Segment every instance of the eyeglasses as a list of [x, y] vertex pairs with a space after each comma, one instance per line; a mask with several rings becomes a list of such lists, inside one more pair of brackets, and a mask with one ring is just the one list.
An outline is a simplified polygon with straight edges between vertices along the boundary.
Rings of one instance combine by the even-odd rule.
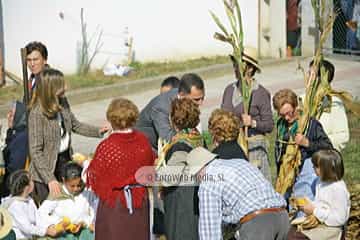
[[279, 116], [283, 118], [285, 118], [287, 116], [291, 118], [294, 116], [295, 112], [295, 110], [291, 110], [293, 111], [289, 111], [285, 113], [279, 113]]

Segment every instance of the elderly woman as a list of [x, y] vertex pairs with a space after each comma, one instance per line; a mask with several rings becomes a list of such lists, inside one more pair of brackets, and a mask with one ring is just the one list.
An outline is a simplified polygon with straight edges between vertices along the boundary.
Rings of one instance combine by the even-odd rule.
[[208, 124], [209, 131], [213, 137], [213, 141], [216, 147], [212, 152], [216, 154], [222, 159], [243, 159], [248, 160], [242, 149], [238, 144], [237, 139], [239, 134], [240, 124], [240, 119], [231, 112], [221, 109], [215, 109], [212, 113], [209, 119]]
[[201, 156], [201, 162], [205, 167], [197, 174], [202, 175], [215, 177], [215, 181], [202, 181], [199, 188], [199, 207], [200, 211], [199, 228], [200, 239], [222, 239], [222, 234], [225, 233], [228, 240], [234, 233], [234, 239], [285, 239], [288, 231], [289, 225], [288, 215], [284, 208], [286, 202], [280, 194], [276, 193], [272, 185], [263, 175], [258, 168], [249, 163], [237, 142], [240, 121], [233, 113], [218, 109], [212, 112], [209, 121], [209, 130], [217, 147], [212, 151], [218, 155], [218, 158], [208, 164], [204, 159], [209, 160], [206, 156]]
[[[265, 177], [271, 182], [271, 177], [267, 147], [265, 138], [265, 134], [270, 133], [274, 126], [273, 116], [271, 108], [271, 97], [269, 91], [260, 84], [255, 78], [255, 73], [260, 73], [261, 71], [258, 61], [257, 49], [250, 47], [245, 47], [243, 54], [243, 61], [245, 64], [244, 77], [247, 83], [251, 88], [250, 105], [248, 114], [245, 114], [243, 99], [241, 92], [242, 86], [239, 80], [235, 82], [228, 85], [224, 91], [221, 107], [222, 109], [233, 112], [238, 117], [242, 120], [242, 126], [248, 126], [248, 156], [251, 163], [258, 167]], [[239, 78], [239, 72], [235, 70], [235, 75]], [[235, 69], [237, 69], [237, 63], [234, 62]]]
[[95, 239], [149, 239], [149, 205], [146, 188], [138, 183], [134, 176], [137, 170], [144, 166], [152, 166], [154, 163], [154, 155], [150, 144], [145, 135], [138, 131], [133, 129], [139, 115], [138, 109], [130, 100], [120, 98], [112, 101], [109, 106], [107, 112], [107, 119], [111, 124], [113, 131], [108, 138], [102, 141], [97, 148], [94, 157], [89, 166], [87, 174], [87, 183], [100, 199], [98, 207], [95, 225]]
[[291, 89], [282, 89], [275, 94], [273, 98], [273, 103], [274, 107], [278, 113], [279, 118], [276, 125], [277, 127], [277, 131], [275, 147], [275, 152], [276, 162], [279, 172], [282, 162], [282, 158], [285, 153], [286, 147], [292, 141], [299, 146], [301, 153], [301, 162], [298, 175], [296, 177], [295, 182], [292, 187], [290, 187], [285, 195], [286, 198], [290, 197], [290, 194], [297, 196], [307, 197], [312, 200], [314, 199], [315, 183], [317, 177], [312, 164], [311, 159], [312, 155], [319, 150], [326, 149], [333, 149], [332, 145], [321, 124], [315, 119], [311, 118], [308, 125], [306, 135], [297, 132], [298, 126], [299, 112], [297, 111], [298, 103], [298, 97]]
[[[162, 192], [164, 203], [164, 223], [166, 239], [169, 240], [178, 240], [189, 239], [194, 240], [198, 239], [198, 206], [197, 187], [193, 186], [178, 186], [178, 182], [173, 182], [170, 187], [163, 188]], [[191, 150], [204, 144], [204, 141], [201, 135], [196, 128], [200, 120], [199, 117], [200, 113], [199, 106], [192, 100], [187, 98], [173, 100], [170, 113], [171, 124], [177, 132], [171, 141], [169, 150], [165, 154], [165, 160], [168, 166], [175, 165], [186, 162], [187, 155]]]
[[37, 84], [36, 92], [30, 103], [30, 110], [28, 122], [29, 140], [29, 145], [31, 161], [29, 171], [33, 177], [35, 186], [34, 193], [36, 200], [40, 203], [48, 197], [49, 193], [53, 196], [58, 196], [62, 190], [60, 184], [62, 172], [64, 165], [71, 160], [72, 153], [71, 142], [71, 133], [74, 132], [81, 135], [91, 137], [102, 137], [103, 133], [109, 129], [106, 127], [100, 128], [82, 123], [77, 120], [64, 99], [65, 88], [64, 74], [58, 70], [52, 69], [45, 69], [40, 75], [40, 80]]

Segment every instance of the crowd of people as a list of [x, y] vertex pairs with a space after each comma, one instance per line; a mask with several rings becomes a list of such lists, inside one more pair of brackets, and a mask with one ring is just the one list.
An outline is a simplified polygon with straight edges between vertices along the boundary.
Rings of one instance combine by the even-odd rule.
[[[205, 98], [205, 84], [201, 77], [193, 73], [184, 74], [180, 79], [172, 76], [163, 81], [160, 94], [156, 96], [140, 111], [136, 105], [128, 99], [118, 98], [112, 100], [106, 111], [107, 125], [100, 127], [84, 124], [77, 120], [65, 95], [66, 85], [63, 73], [47, 65], [47, 49], [41, 42], [32, 42], [27, 45], [27, 61], [31, 74], [29, 88], [31, 100], [27, 106], [18, 101], [8, 115], [9, 127], [3, 156], [5, 161], [5, 174], [1, 189], [0, 228], [0, 239], [165, 239], [169, 240], [272, 239], [342, 239], [350, 210], [349, 193], [343, 180], [344, 170], [342, 155], [334, 146], [344, 146], [326, 132], [318, 120], [311, 118], [306, 133], [298, 133], [300, 110], [299, 96], [289, 89], [281, 89], [271, 98], [270, 92], [255, 79], [255, 73], [262, 73], [255, 48], [244, 48], [243, 59], [245, 64], [244, 79], [251, 87], [250, 110], [245, 114], [240, 80], [232, 83], [225, 88], [220, 108], [214, 110], [208, 120], [208, 130], [211, 136], [210, 144], [205, 139], [200, 118], [200, 108]], [[300, 147], [301, 157], [300, 168], [293, 182], [282, 192], [275, 190], [271, 180], [280, 176], [271, 176], [266, 134], [271, 133], [276, 126], [275, 148], [277, 173], [282, 166], [287, 146], [294, 145]], [[107, 135], [96, 148], [93, 158], [86, 163], [74, 162], [71, 137], [72, 133], [101, 138]], [[145, 180], [153, 179], [159, 176], [184, 176], [168, 181], [139, 181], [138, 174], [143, 168], [153, 169], [146, 172]], [[239, 136], [246, 126], [248, 130], [248, 150], [239, 145]], [[325, 59], [322, 63], [331, 82], [336, 68]], [[312, 227], [304, 228], [298, 227], [311, 217], [316, 221]], [[278, 118], [275, 124], [272, 109], [276, 110]], [[312, 74], [320, 75], [320, 70]]]

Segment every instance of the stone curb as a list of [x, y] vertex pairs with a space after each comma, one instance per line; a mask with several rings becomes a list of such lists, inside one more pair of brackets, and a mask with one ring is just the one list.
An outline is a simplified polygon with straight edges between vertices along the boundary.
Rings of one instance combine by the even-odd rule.
[[[204, 79], [210, 78], [214, 76], [219, 76], [232, 73], [232, 64], [217, 64], [209, 66], [196, 69], [179, 72], [171, 73], [163, 75], [136, 80], [130, 80], [126, 82], [117, 83], [109, 85], [82, 89], [78, 89], [67, 92], [66, 96], [69, 100], [72, 106], [73, 105], [109, 98], [115, 97], [119, 97], [123, 95], [131, 94], [135, 92], [142, 92], [147, 90], [152, 89], [160, 88], [160, 85], [163, 79], [170, 75], [181, 76], [186, 73], [191, 72], [195, 73], [199, 75]], [[294, 57], [290, 59], [271, 59], [261, 60], [260, 63], [261, 66], [268, 66], [277, 65], [303, 59], [306, 57]], [[9, 109], [9, 104], [0, 105], [0, 118], [5, 118], [7, 113]]]

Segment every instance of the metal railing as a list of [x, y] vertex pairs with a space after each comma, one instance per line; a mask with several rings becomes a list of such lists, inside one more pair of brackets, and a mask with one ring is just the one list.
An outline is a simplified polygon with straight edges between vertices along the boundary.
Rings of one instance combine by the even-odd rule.
[[360, 39], [356, 38], [356, 34], [357, 28], [351, 28], [349, 24], [353, 17], [354, 1], [348, 1], [347, 5], [342, 4], [340, 0], [334, 0], [333, 5], [334, 9], [338, 14], [333, 27], [332, 40], [332, 47], [324, 48], [325, 52], [329, 54], [338, 54], [360, 60]]

